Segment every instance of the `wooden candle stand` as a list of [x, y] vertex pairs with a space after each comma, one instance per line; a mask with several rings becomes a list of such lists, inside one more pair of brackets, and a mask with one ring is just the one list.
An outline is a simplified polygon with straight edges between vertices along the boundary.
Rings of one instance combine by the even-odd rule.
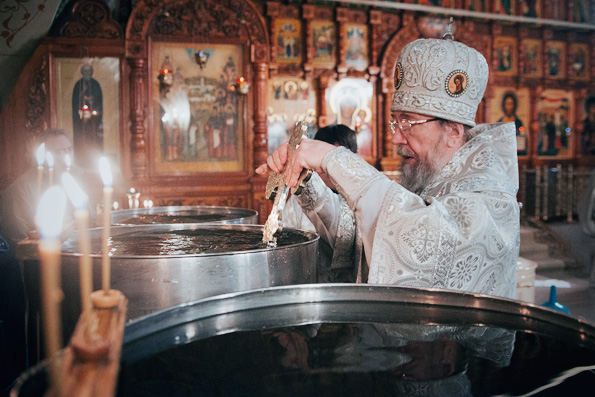
[[[88, 316], [83, 313], [80, 317], [68, 347], [64, 349], [64, 353], [59, 370], [60, 391], [63, 396], [83, 395], [88, 396], [114, 396], [116, 388], [127, 308], [127, 299], [120, 291], [110, 290], [107, 295], [109, 299], [97, 299], [102, 306], [95, 305], [94, 295], [105, 295], [103, 290], [93, 292], [92, 299], [94, 306], [92, 312]], [[108, 301], [114, 304], [107, 306]]]
[[104, 290], [100, 290], [94, 291], [91, 295], [91, 301], [94, 308], [99, 309], [107, 309], [112, 308], [117, 306], [121, 300], [125, 298], [121, 292], [117, 290], [110, 289], [106, 291]]

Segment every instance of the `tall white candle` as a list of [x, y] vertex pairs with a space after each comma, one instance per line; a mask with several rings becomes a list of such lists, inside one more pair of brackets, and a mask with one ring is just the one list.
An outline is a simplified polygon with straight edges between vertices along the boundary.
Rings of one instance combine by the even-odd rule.
[[83, 312], [88, 313], [92, 310], [91, 295], [93, 287], [92, 276], [91, 244], [89, 234], [89, 213], [87, 207], [88, 197], [69, 173], [62, 174], [62, 182], [71, 201], [75, 209], [74, 215], [79, 231], [79, 250], [81, 255], [79, 262], [81, 300], [81, 302]]
[[[38, 204], [36, 220], [41, 238], [39, 242], [40, 266], [42, 293], [42, 302], [43, 324], [46, 356], [50, 359], [54, 358], [62, 346], [61, 325], [61, 313], [60, 304], [63, 298], [60, 282], [60, 259], [61, 247], [59, 237], [62, 226], [65, 210], [65, 195], [62, 189], [56, 186], [50, 188], [42, 195]], [[50, 366], [51, 383], [55, 387], [59, 387], [57, 368], [53, 360], [50, 360]]]
[[37, 173], [37, 180], [36, 201], [39, 200], [41, 194], [41, 190], [43, 178], [43, 174], [45, 158], [45, 143], [42, 143], [36, 151]]
[[48, 165], [49, 178], [48, 185], [48, 186], [52, 186], [53, 184], [54, 159], [52, 153], [50, 152], [46, 152], [46, 161]]
[[133, 203], [134, 195], [136, 194], [136, 190], [133, 188], [131, 188], [128, 193], [128, 201], [129, 209], [132, 209], [133, 207]]
[[102, 156], [99, 161], [100, 173], [104, 185], [103, 194], [103, 230], [102, 241], [103, 245], [102, 256], [102, 288], [106, 294], [110, 289], [111, 267], [111, 261], [109, 249], [109, 244], [111, 221], [111, 206], [113, 191], [113, 180], [109, 162], [106, 157]]
[[72, 163], [72, 159], [70, 155], [71, 154], [65, 154], [64, 158], [64, 162], [66, 166], [66, 172], [69, 173], [70, 173], [70, 171]]

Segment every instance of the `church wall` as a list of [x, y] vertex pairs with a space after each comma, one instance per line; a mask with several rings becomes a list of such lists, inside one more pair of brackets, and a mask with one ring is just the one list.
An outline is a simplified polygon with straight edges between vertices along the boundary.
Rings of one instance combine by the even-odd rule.
[[[394, 89], [393, 72], [398, 52], [412, 39], [442, 36], [448, 23], [448, 16], [397, 9], [352, 5], [347, 2], [225, 0], [221, 1], [139, 0], [124, 23], [100, 0], [80, 0], [64, 11], [23, 71], [0, 117], [0, 191], [24, 171], [33, 157], [29, 145], [36, 135], [47, 127], [65, 128], [74, 135], [73, 92], [85, 64], [93, 65], [93, 77], [102, 88], [102, 150], [119, 168], [120, 182], [115, 199], [125, 204], [127, 190], [132, 187], [141, 192], [141, 205], [146, 198], [156, 206], [177, 205], [222, 205], [258, 209], [262, 223], [271, 206], [264, 196], [265, 179], [252, 172], [287, 135], [296, 120], [305, 121], [312, 136], [317, 128], [337, 122], [347, 124], [358, 132], [359, 155], [394, 178], [398, 164], [387, 123]], [[487, 58], [491, 72], [488, 88], [478, 111], [477, 122], [517, 121], [521, 188], [518, 200], [530, 202], [528, 215], [572, 216], [585, 176], [595, 165], [595, 154], [585, 153], [584, 137], [585, 101], [595, 93], [595, 29], [595, 1], [572, 2], [542, 1], [535, 2], [512, 1], [510, 10], [498, 3], [455, 0], [438, 2], [444, 9], [488, 12], [482, 17], [454, 17], [454, 38], [477, 49]], [[500, 21], [487, 17], [495, 13], [575, 23], [562, 26]], [[563, 190], [573, 190], [572, 199], [563, 199]], [[526, 193], [541, 188], [541, 197]], [[562, 204], [551, 208], [552, 199]]]

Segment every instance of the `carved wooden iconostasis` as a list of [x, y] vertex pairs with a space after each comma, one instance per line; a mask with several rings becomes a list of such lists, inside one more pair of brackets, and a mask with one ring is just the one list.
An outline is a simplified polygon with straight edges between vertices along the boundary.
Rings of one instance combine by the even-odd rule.
[[[27, 144], [46, 127], [61, 127], [72, 133], [77, 158], [92, 162], [82, 146], [77, 150], [77, 138], [86, 127], [102, 134], [101, 151], [120, 167], [124, 189], [133, 187], [156, 205], [221, 205], [257, 209], [262, 223], [271, 208], [264, 196], [266, 178], [254, 175], [254, 170], [285, 139], [295, 121], [307, 121], [310, 137], [321, 127], [336, 123], [346, 124], [357, 132], [358, 154], [389, 175], [399, 167], [388, 123], [394, 90], [393, 75], [397, 55], [406, 44], [418, 38], [441, 38], [449, 17], [392, 9], [379, 9], [336, 2], [221, 0], [138, 0], [125, 21], [117, 24], [103, 0], [79, 0], [68, 5], [23, 72], [1, 117], [4, 134], [20, 131], [7, 154], [5, 182], [13, 180], [27, 166]], [[517, 124], [519, 168], [561, 163], [593, 168], [595, 157], [586, 147], [587, 128], [585, 102], [595, 91], [595, 30], [464, 18], [457, 18], [452, 26], [455, 39], [479, 50], [489, 62], [491, 73], [486, 95], [478, 110], [477, 122], [513, 121]], [[581, 2], [590, 12], [581, 14], [564, 2], [535, 2], [514, 1], [508, 6], [463, 0], [445, 3], [443, 7], [595, 24], [595, 1]], [[92, 102], [85, 110], [76, 94], [86, 76]]]

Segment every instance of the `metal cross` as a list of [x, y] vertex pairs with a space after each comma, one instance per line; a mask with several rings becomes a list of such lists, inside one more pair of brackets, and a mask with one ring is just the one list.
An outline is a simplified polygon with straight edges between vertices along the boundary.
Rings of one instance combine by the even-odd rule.
[[450, 41], [454, 40], [453, 29], [454, 20], [453, 17], [450, 17], [450, 20], [448, 24], [447, 29], [442, 38], [446, 40], [450, 40]]
[[303, 137], [306, 137], [307, 125], [303, 122], [297, 122], [290, 137], [288, 144], [288, 155], [285, 169], [282, 173], [273, 172], [268, 179], [265, 193], [267, 198], [274, 201], [272, 210], [264, 226], [263, 235], [263, 242], [270, 246], [276, 246], [276, 237], [273, 235], [278, 231], [282, 230], [281, 218], [281, 214], [290, 192], [298, 195], [303, 187], [302, 183], [307, 181], [311, 175], [311, 171], [302, 171], [299, 178], [297, 187], [290, 189], [286, 184], [284, 177], [285, 171], [292, 166], [295, 153], [301, 142]]

